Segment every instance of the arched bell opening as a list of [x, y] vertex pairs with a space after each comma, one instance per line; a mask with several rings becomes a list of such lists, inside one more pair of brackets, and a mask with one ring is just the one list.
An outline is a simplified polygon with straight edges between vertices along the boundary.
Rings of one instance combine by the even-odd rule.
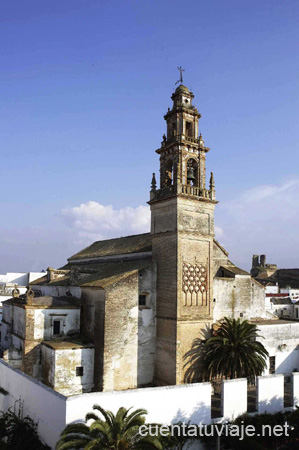
[[189, 158], [187, 162], [187, 173], [186, 175], [187, 185], [192, 186], [198, 186], [198, 164], [196, 160], [192, 158]]
[[165, 174], [164, 185], [167, 186], [171, 186], [173, 183], [173, 178], [174, 180], [173, 173], [174, 169], [173, 165], [173, 161], [174, 160], [170, 159], [166, 162], [165, 167]]

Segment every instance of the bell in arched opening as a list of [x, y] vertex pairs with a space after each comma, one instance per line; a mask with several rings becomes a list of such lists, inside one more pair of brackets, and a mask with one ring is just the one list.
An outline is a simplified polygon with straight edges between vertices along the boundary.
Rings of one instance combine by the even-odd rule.
[[197, 181], [197, 163], [195, 159], [191, 158], [190, 158], [187, 163], [187, 172], [186, 176], [187, 180], [187, 185], [196, 186], [197, 184], [196, 179]]
[[194, 169], [193, 167], [189, 167], [187, 171], [187, 184], [191, 184], [192, 185], [194, 183], [195, 179]]

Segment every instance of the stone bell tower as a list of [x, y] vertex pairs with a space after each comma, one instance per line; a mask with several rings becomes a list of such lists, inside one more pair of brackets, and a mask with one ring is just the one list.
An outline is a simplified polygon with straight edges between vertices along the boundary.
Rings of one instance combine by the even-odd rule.
[[151, 228], [153, 247], [153, 258], [157, 263], [157, 348], [155, 372], [155, 380], [158, 385], [171, 385], [184, 383], [185, 361], [184, 356], [191, 347], [193, 340], [210, 327], [212, 320], [213, 296], [212, 292], [213, 282], [213, 249], [214, 227], [215, 187], [213, 174], [211, 174], [209, 189], [206, 189], [206, 176], [205, 159], [209, 148], [205, 147], [202, 135], [198, 136], [198, 121], [201, 116], [192, 102], [194, 95], [188, 88], [181, 84], [172, 95], [173, 105], [164, 117], [167, 124], [167, 136], [164, 134], [160, 149], [156, 150], [160, 157], [160, 186], [157, 190], [155, 174], [153, 176], [149, 202], [151, 209]]

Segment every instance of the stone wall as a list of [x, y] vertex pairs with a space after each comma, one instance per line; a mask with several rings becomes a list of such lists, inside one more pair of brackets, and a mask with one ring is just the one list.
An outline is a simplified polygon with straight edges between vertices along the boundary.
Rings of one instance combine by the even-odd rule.
[[225, 265], [224, 266], [228, 264], [228, 253], [225, 252], [224, 249], [222, 249], [220, 245], [219, 245], [214, 241], [213, 251], [214, 267], [214, 276], [215, 276], [218, 270], [221, 265]]
[[105, 317], [105, 290], [92, 288], [82, 288], [81, 307], [81, 333], [93, 342], [95, 350], [94, 363], [94, 380], [95, 390], [101, 391], [103, 387], [104, 341]]
[[152, 214], [153, 260], [157, 262], [157, 350], [155, 376], [155, 381], [157, 385], [183, 383], [184, 379], [185, 354], [191, 347], [193, 340], [209, 328], [212, 320], [213, 298], [213, 249], [214, 227], [214, 204], [209, 202], [200, 202], [194, 199], [179, 197], [175, 197], [157, 202], [152, 202], [151, 207]]
[[258, 318], [266, 318], [265, 303], [265, 292], [263, 286], [258, 283], [248, 275], [235, 275], [235, 278], [218, 277], [214, 278], [214, 310], [213, 319], [216, 321], [224, 317], [238, 318], [242, 317], [247, 319]]
[[[63, 347], [55, 349], [48, 345], [42, 343], [42, 379], [44, 383], [64, 395], [73, 395], [85, 392], [90, 392], [94, 385], [94, 348], [74, 348], [63, 348]], [[76, 374], [76, 367], [83, 367], [83, 377]]]
[[138, 303], [139, 299], [138, 278], [138, 270], [132, 274], [111, 285], [106, 286], [104, 342], [103, 387], [103, 391], [127, 389], [132, 389], [137, 387], [138, 360]]
[[156, 353], [156, 270], [155, 266], [153, 265], [139, 272], [138, 283], [139, 281], [139, 294], [146, 294], [147, 298], [146, 302], [146, 306], [139, 306], [138, 321], [138, 368], [137, 381], [138, 387], [141, 386], [150, 384], [153, 382], [155, 357]]
[[157, 342], [155, 372], [154, 378], [157, 385], [161, 385], [165, 384], [172, 385], [176, 384], [176, 355], [177, 325], [176, 321], [177, 313], [177, 235], [175, 231], [177, 227], [176, 222], [176, 199], [172, 198], [167, 201], [153, 204], [151, 207], [152, 212], [151, 217], [152, 222], [151, 229], [153, 234], [152, 247], [152, 257], [157, 265]]

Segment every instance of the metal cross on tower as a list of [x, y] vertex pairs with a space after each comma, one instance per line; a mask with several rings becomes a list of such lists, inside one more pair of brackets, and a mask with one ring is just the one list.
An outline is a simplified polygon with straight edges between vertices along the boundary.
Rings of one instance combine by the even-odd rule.
[[183, 83], [183, 72], [185, 72], [185, 68], [184, 70], [181, 65], [180, 67], [178, 67], [179, 72], [180, 70], [180, 79], [174, 84]]
[[183, 83], [183, 73], [185, 70], [180, 66], [179, 65], [178, 69], [180, 73], [180, 79], [174, 84]]

